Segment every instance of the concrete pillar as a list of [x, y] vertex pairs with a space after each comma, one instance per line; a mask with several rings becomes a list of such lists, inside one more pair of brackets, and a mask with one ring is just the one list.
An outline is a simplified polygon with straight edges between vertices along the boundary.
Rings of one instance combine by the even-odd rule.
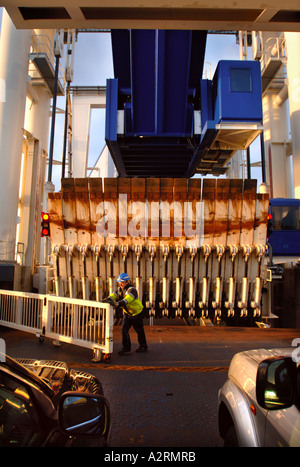
[[289, 138], [288, 129], [288, 117], [286, 109], [286, 101], [278, 105], [277, 100], [278, 92], [270, 90], [266, 92], [263, 98], [263, 115], [264, 131], [265, 153], [267, 173], [267, 181], [270, 191], [270, 197], [288, 197], [290, 193], [289, 184], [290, 186], [290, 172], [289, 161], [286, 152], [286, 144]]
[[300, 198], [300, 63], [299, 59], [300, 43], [300, 33], [290, 33], [285, 33], [287, 56], [287, 70], [288, 80], [289, 102], [291, 131], [292, 143], [293, 163], [294, 171], [294, 186], [295, 198]]
[[15, 254], [15, 239], [20, 177], [23, 130], [28, 67], [28, 56], [30, 44], [31, 30], [16, 30], [5, 9], [3, 11], [0, 44], [0, 80], [5, 83], [5, 101], [0, 103], [0, 158], [1, 164], [0, 179], [0, 260], [14, 260]]
[[51, 96], [46, 86], [33, 86], [29, 81], [27, 89], [26, 109], [25, 113], [24, 126], [28, 139], [24, 141], [24, 147], [28, 146], [28, 151], [24, 152], [26, 156], [26, 181], [24, 181], [24, 189], [20, 217], [20, 225], [22, 236], [17, 240], [24, 243], [25, 255], [25, 263], [33, 272], [36, 261], [39, 261], [40, 243], [43, 243], [43, 239], [40, 239], [40, 213], [41, 209], [47, 212], [47, 204], [43, 205], [43, 194], [46, 177], [46, 172], [47, 164], [46, 155], [48, 151], [48, 143], [50, 114]]

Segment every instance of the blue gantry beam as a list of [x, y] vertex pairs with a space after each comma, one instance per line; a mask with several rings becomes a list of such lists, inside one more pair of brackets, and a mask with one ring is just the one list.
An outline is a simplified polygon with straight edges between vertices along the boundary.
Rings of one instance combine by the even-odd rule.
[[203, 80], [202, 76], [207, 35], [207, 31], [139, 30], [111, 30], [115, 78], [107, 81], [106, 141], [118, 170], [120, 176], [161, 177], [189, 177], [197, 173], [218, 175], [224, 172], [224, 164], [236, 150], [246, 148], [261, 130], [262, 117], [260, 65], [256, 62], [220, 61], [213, 80]]

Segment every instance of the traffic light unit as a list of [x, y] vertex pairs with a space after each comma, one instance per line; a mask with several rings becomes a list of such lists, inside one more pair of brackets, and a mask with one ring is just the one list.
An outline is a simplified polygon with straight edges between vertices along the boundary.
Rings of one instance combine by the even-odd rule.
[[41, 215], [42, 220], [41, 221], [41, 237], [49, 237], [50, 235], [50, 218], [48, 213], [44, 212], [42, 212]]
[[267, 238], [268, 240], [272, 232], [273, 225], [272, 218], [272, 214], [269, 213], [267, 219]]

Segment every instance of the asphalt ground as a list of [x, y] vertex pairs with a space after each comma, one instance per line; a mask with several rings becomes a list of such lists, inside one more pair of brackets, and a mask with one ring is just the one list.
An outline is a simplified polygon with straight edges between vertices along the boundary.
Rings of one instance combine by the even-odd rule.
[[64, 343], [56, 348], [49, 338], [40, 344], [35, 335], [7, 328], [0, 327], [0, 336], [5, 342], [7, 354], [14, 358], [20, 357], [66, 361], [70, 367], [93, 374], [100, 379], [111, 407], [112, 425], [110, 446], [118, 448], [154, 447], [158, 448], [221, 447], [223, 442], [218, 433], [217, 413], [218, 407], [218, 392], [226, 380], [228, 367], [234, 354], [244, 350], [263, 348], [280, 348], [291, 347], [293, 339], [300, 337], [300, 329], [274, 329], [195, 326], [194, 327], [163, 325], [145, 326], [149, 350], [145, 353], [135, 353], [138, 346], [135, 331], [131, 328], [132, 353], [119, 357], [118, 352], [121, 348], [121, 326], [114, 326], [114, 350], [110, 362], [93, 363], [91, 350]]

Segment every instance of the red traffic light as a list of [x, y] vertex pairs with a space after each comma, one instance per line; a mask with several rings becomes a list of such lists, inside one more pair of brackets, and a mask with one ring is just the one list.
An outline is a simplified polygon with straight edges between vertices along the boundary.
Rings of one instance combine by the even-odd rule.
[[267, 238], [268, 240], [272, 232], [272, 226], [273, 228], [272, 221], [272, 214], [268, 213], [267, 220]]
[[49, 222], [50, 218], [49, 214], [45, 212], [42, 212], [41, 215], [42, 220], [41, 223], [41, 237], [46, 237], [50, 236], [50, 226]]

